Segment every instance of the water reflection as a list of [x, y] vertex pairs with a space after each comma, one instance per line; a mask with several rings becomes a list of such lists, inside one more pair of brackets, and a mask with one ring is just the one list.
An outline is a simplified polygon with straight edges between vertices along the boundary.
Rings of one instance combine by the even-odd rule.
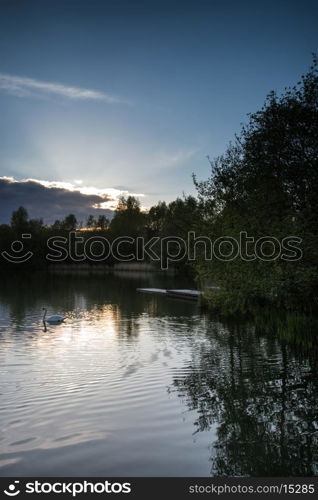
[[190, 373], [186, 377], [174, 378], [173, 386], [191, 410], [196, 410], [198, 415], [194, 423], [197, 432], [207, 431], [217, 425], [217, 438], [211, 444], [211, 474], [224, 476], [243, 475], [263, 476], [318, 475], [318, 396], [317, 353], [305, 354], [278, 339], [274, 332], [268, 336], [255, 333], [255, 327], [229, 325], [226, 329], [220, 325], [216, 325], [211, 330], [208, 343], [204, 344], [193, 353]]
[[[222, 323], [202, 313], [196, 303], [135, 293], [137, 287], [186, 287], [190, 285], [180, 278], [157, 275], [139, 275], [131, 273], [125, 276], [38, 276], [4, 280], [0, 292], [0, 351], [1, 397], [0, 408], [1, 430], [0, 475], [149, 476], [261, 475], [317, 475], [318, 447], [318, 397], [317, 352], [313, 334], [316, 326], [311, 323], [304, 332], [298, 319], [285, 323], [281, 317], [274, 321], [261, 315], [253, 324]], [[42, 306], [48, 307], [48, 314], [61, 314], [67, 318], [61, 326], [48, 325], [43, 332]]]

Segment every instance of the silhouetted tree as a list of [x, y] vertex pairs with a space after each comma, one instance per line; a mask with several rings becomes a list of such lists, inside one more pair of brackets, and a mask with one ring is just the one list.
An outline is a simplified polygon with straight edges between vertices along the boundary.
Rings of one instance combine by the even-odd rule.
[[89, 215], [87, 221], [86, 225], [88, 229], [89, 228], [93, 228], [96, 227], [96, 221], [93, 215]]
[[29, 229], [31, 233], [33, 233], [40, 234], [43, 229], [43, 219], [39, 218], [41, 219], [30, 219], [29, 224]]
[[141, 235], [143, 235], [146, 221], [146, 217], [144, 213], [141, 212], [140, 203], [138, 199], [132, 196], [128, 196], [127, 198], [123, 196], [119, 200], [114, 216], [111, 221], [110, 226], [111, 234], [119, 236], [126, 236], [135, 237]]
[[20, 206], [17, 210], [12, 213], [11, 220], [11, 226], [14, 231], [18, 233], [23, 232], [28, 230], [28, 213], [26, 209], [24, 207]]
[[77, 226], [77, 220], [74, 214], [69, 214], [69, 215], [65, 217], [65, 218], [62, 222], [62, 228], [67, 231], [75, 231], [75, 230]]
[[51, 227], [52, 230], [56, 231], [60, 231], [62, 228], [62, 222], [58, 219], [56, 220], [55, 220]]
[[96, 223], [96, 227], [97, 227], [101, 230], [106, 230], [108, 228], [109, 224], [109, 219], [104, 215], [100, 215]]
[[149, 211], [147, 217], [147, 227], [150, 235], [158, 235], [163, 232], [164, 226], [168, 211], [167, 203], [159, 201], [157, 205], [152, 206]]

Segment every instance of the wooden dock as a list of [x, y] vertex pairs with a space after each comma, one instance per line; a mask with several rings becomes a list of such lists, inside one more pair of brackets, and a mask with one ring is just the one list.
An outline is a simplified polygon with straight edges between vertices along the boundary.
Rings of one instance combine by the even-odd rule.
[[202, 294], [202, 292], [197, 290], [183, 289], [167, 289], [147, 288], [137, 288], [137, 291], [143, 293], [155, 294], [160, 295], [164, 295], [170, 297], [179, 298], [183, 299], [198, 300], [199, 298]]
[[167, 290], [163, 289], [153, 288], [137, 288], [137, 290], [138, 292], [152, 294], [165, 295], [167, 294]]

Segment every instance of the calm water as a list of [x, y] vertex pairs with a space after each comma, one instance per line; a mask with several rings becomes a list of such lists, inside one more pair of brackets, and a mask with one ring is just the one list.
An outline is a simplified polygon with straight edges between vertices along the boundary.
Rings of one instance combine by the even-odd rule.
[[[314, 346], [300, 347], [296, 339], [282, 340], [281, 332], [253, 325], [223, 324], [200, 311], [196, 303], [135, 293], [137, 286], [185, 286], [181, 280], [149, 275], [130, 274], [118, 276], [72, 277], [27, 277], [2, 282], [0, 293], [0, 361], [1, 381], [0, 418], [1, 426], [0, 449], [0, 475], [67, 476], [194, 476], [221, 475], [313, 475], [318, 473], [318, 397], [317, 352]], [[60, 313], [68, 317], [64, 325], [42, 328], [42, 306], [48, 306], [48, 314]]]

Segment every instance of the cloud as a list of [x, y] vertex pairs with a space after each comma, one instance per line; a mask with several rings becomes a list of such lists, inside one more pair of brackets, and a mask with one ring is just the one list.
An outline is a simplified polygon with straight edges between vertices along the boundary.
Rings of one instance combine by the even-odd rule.
[[59, 83], [42, 81], [30, 78], [4, 74], [0, 73], [0, 90], [4, 91], [19, 97], [27, 97], [49, 95], [57, 95], [68, 99], [77, 100], [97, 100], [112, 104], [128, 104], [128, 102], [117, 97], [103, 92], [64, 85]]
[[20, 206], [24, 206], [27, 210], [31, 218], [43, 218], [44, 222], [48, 224], [52, 223], [57, 219], [61, 219], [70, 213], [74, 213], [79, 221], [85, 222], [89, 213], [96, 216], [104, 214], [111, 218], [112, 210], [116, 207], [118, 198], [122, 193], [126, 195], [129, 193], [115, 189], [100, 189], [92, 187], [76, 186], [74, 184], [65, 182], [55, 182], [32, 179], [15, 180], [13, 177], [0, 177], [0, 223], [9, 223], [12, 211], [16, 210]]
[[42, 185], [48, 188], [57, 188], [64, 189], [71, 192], [79, 192], [84, 195], [93, 196], [97, 196], [102, 200], [100, 204], [103, 204], [105, 208], [113, 208], [117, 205], [118, 197], [122, 195], [129, 195], [137, 197], [144, 197], [145, 195], [141, 193], [132, 193], [125, 189], [111, 188], [97, 188], [93, 186], [82, 186], [83, 181], [81, 179], [80, 184], [82, 185], [76, 185], [79, 181], [74, 180], [74, 184], [69, 182], [57, 181], [50, 181], [35, 179], [30, 178], [25, 180], [17, 181], [10, 177], [3, 177], [4, 179], [8, 179], [14, 182], [26, 182], [28, 181], [37, 183]]

